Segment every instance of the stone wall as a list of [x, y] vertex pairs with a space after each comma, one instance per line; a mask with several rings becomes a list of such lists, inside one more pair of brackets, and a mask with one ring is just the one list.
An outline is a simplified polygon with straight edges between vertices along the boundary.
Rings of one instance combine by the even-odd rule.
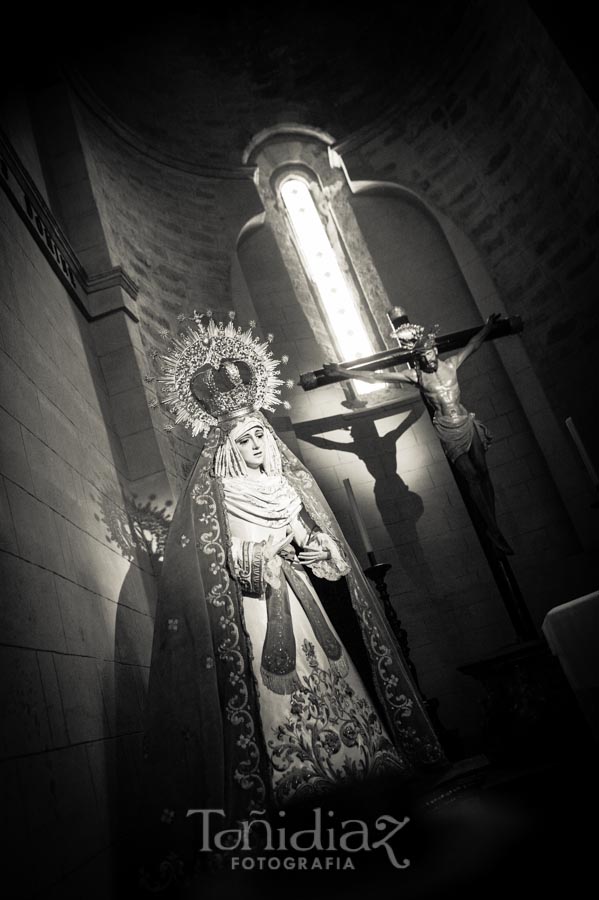
[[351, 179], [387, 180], [411, 189], [463, 229], [480, 253], [509, 314], [521, 315], [526, 323], [522, 339], [560, 423], [571, 415], [595, 459], [599, 450], [597, 433], [588, 414], [586, 391], [593, 378], [593, 360], [599, 334], [596, 298], [598, 270], [597, 239], [599, 193], [596, 166], [599, 121], [597, 111], [532, 13], [525, 6], [477, 4], [478, 13], [464, 20], [458, 53], [449, 52], [410, 88], [390, 113], [340, 146]]
[[[198, 441], [182, 429], [164, 431], [169, 421], [156, 402], [161, 400], [160, 388], [153, 379], [159, 374], [159, 365], [154, 362], [155, 355], [166, 353], [164, 331], [174, 336], [185, 323], [180, 320], [194, 311], [212, 310], [216, 319], [225, 318], [234, 307], [232, 300], [232, 264], [236, 239], [243, 225], [258, 210], [257, 197], [249, 169], [226, 174], [224, 178], [196, 167], [179, 166], [174, 160], [153, 153], [141, 143], [132, 148], [109, 120], [95, 115], [74, 97], [80, 133], [92, 181], [92, 187], [113, 263], [121, 265], [131, 274], [139, 288], [137, 307], [143, 355], [140, 368], [146, 381], [145, 388], [151, 412], [151, 432], [166, 464], [173, 491], [177, 492], [197, 452]], [[144, 442], [144, 434], [138, 431], [135, 440]], [[241, 311], [247, 312], [240, 297]]]
[[[5, 192], [0, 189], [0, 321], [1, 548], [2, 583], [2, 786], [8, 833], [7, 856], [21, 896], [50, 895], [50, 886], [81, 866], [98, 866], [104, 880], [110, 877], [105, 857], [119, 830], [126, 831], [134, 803], [141, 758], [142, 710], [149, 668], [156, 584], [149, 554], [134, 536], [135, 511], [127, 498], [128, 467], [112, 419], [106, 376], [97, 357], [94, 331], [61, 282]], [[35, 145], [29, 144], [29, 158], [34, 158]], [[23, 142], [28, 136], [18, 127]]]

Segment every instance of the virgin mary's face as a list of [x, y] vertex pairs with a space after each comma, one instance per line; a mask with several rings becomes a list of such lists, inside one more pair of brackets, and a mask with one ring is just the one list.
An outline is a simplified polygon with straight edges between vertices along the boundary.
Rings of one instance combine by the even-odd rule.
[[264, 429], [260, 426], [254, 426], [235, 440], [235, 443], [238, 445], [241, 455], [244, 461], [249, 468], [259, 468], [262, 464], [264, 460]]

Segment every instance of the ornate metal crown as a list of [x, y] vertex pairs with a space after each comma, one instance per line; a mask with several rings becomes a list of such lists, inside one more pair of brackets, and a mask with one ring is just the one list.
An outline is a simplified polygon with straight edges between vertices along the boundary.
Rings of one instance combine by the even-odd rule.
[[[280, 402], [289, 409], [289, 403], [278, 398], [281, 386], [293, 387], [293, 381], [284, 381], [279, 378], [279, 364], [288, 362], [286, 356], [279, 361], [273, 357], [269, 347], [272, 335], [265, 341], [252, 333], [253, 321], [247, 331], [233, 325], [234, 313], [229, 313], [230, 321], [226, 324], [215, 322], [210, 312], [203, 314], [194, 311], [191, 323], [170, 339], [169, 352], [160, 357], [162, 374], [156, 380], [162, 384], [163, 404], [169, 407], [175, 415], [175, 424], [183, 424], [195, 436], [200, 433], [206, 434], [215, 425], [245, 411], [273, 410]], [[207, 325], [202, 322], [203, 317], [208, 319]], [[163, 332], [163, 336], [169, 338], [168, 332]], [[178, 316], [181, 322], [187, 317]]]

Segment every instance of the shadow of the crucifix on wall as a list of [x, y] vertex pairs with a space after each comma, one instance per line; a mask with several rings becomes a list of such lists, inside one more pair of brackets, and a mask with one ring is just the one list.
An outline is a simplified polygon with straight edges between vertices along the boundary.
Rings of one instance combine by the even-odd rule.
[[[382, 563], [390, 553], [395, 557], [390, 575], [390, 593], [416, 601], [435, 593], [434, 579], [421, 548], [417, 525], [424, 512], [424, 504], [421, 496], [407, 484], [398, 471], [397, 447], [402, 438], [416, 424], [425, 411], [417, 397], [410, 405], [394, 409], [384, 408], [377, 412], [351, 416], [341, 415], [299, 423], [294, 426], [298, 440], [319, 449], [352, 454], [363, 463], [371, 479], [374, 503], [382, 525], [372, 527], [372, 543]], [[377, 520], [368, 509], [368, 492], [364, 493], [352, 483], [353, 490], [361, 494], [361, 506], [368, 525]], [[399, 415], [399, 421], [386, 432], [381, 433], [384, 427], [383, 420]], [[350, 440], [329, 437], [326, 433], [346, 431]], [[359, 558], [363, 548], [355, 542], [353, 548]], [[415, 459], [418, 452], [417, 447], [412, 446]]]
[[[418, 524], [425, 511], [424, 500], [399, 473], [398, 450], [407, 454], [402, 461], [414, 475], [413, 481], [425, 474], [424, 485], [429, 477], [426, 472], [430, 459], [429, 451], [412, 438], [401, 445], [402, 438], [418, 423], [425, 410], [418, 396], [408, 402], [349, 417], [342, 415], [294, 424], [297, 439], [324, 451], [351, 453], [362, 462], [371, 480], [367, 490], [358, 491], [359, 512], [367, 525], [377, 521], [368, 505], [374, 506], [383, 525], [367, 526], [378, 563], [390, 563], [391, 568], [385, 577], [389, 596], [398, 618], [390, 622], [418, 687], [422, 690], [417, 673], [418, 661], [412, 658], [412, 652], [430, 642], [430, 622], [435, 623], [442, 610], [443, 585], [430, 567], [421, 543]], [[347, 612], [349, 597], [340, 596], [343, 589], [335, 583], [332, 590], [338, 594], [329, 608], [326, 591], [319, 587], [319, 593], [331, 618], [367, 685], [371, 687], [365, 674], [366, 666], [362, 657], [359, 636], [351, 629]], [[437, 715], [438, 699], [422, 695], [434, 726], [449, 758], [461, 758], [462, 748], [457, 732], [447, 730]], [[362, 555], [362, 548], [351, 539], [348, 522], [348, 536], [358, 558]], [[327, 435], [347, 431], [349, 439]], [[315, 465], [312, 474], [319, 480]], [[342, 496], [338, 503], [340, 508], [345, 500]], [[336, 607], [342, 614], [335, 618]]]

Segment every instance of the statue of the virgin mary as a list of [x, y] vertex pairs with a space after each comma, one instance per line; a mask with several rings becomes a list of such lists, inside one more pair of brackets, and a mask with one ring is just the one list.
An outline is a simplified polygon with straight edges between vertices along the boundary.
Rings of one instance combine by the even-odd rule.
[[[176, 508], [165, 549], [151, 663], [145, 737], [145, 789], [149, 815], [174, 835], [190, 824], [189, 810], [222, 810], [218, 828], [230, 827], [258, 811], [272, 812], [288, 804], [381, 776], [440, 765], [445, 758], [377, 597], [349, 547], [325, 499], [309, 472], [274, 432], [261, 410], [273, 411], [282, 382], [268, 344], [237, 328], [197, 316], [163, 359], [163, 390], [177, 420], [205, 439]], [[370, 668], [369, 691], [331, 622], [313, 584], [345, 578], [351, 600], [345, 615], [356, 617]]]

